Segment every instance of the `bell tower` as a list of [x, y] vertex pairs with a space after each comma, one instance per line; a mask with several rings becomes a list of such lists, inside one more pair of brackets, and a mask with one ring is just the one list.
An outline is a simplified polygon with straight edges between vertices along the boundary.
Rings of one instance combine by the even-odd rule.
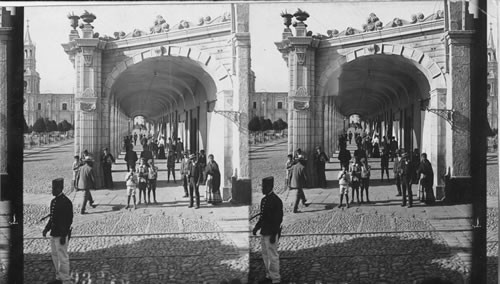
[[24, 41], [24, 108], [24, 112], [27, 124], [29, 125], [33, 125], [37, 118], [36, 114], [38, 110], [35, 104], [36, 99], [34, 98], [40, 93], [40, 78], [39, 74], [36, 70], [36, 47], [34, 43], [31, 38], [29, 28], [29, 21], [28, 19]]

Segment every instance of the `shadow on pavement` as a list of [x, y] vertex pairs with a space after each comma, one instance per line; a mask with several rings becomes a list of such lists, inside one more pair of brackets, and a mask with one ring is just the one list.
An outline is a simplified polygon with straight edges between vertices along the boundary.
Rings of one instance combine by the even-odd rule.
[[[71, 277], [74, 283], [193, 283], [203, 283], [208, 280], [218, 284], [221, 280], [246, 279], [248, 272], [248, 259], [239, 255], [235, 247], [226, 244], [224, 239], [216, 235], [199, 235], [193, 236], [176, 237], [154, 236], [117, 237], [93, 238], [73, 238], [69, 244], [69, 251], [71, 271]], [[50, 244], [48, 240], [39, 239], [34, 241], [41, 247], [36, 250], [40, 253], [25, 253], [24, 277], [26, 283], [46, 283], [54, 279], [55, 274], [50, 254]], [[96, 249], [86, 249], [91, 247], [99, 247]]]
[[[438, 277], [450, 280], [453, 283], [467, 283], [459, 270], [465, 265], [460, 260], [456, 259], [453, 252], [446, 246], [436, 242], [431, 238], [416, 238], [410, 239], [404, 236], [390, 236], [356, 237], [344, 237], [343, 241], [339, 238], [330, 243], [307, 248], [294, 250], [288, 248], [311, 246], [311, 242], [304, 245], [305, 238], [281, 238], [280, 243], [280, 267], [282, 283], [316, 283], [320, 282], [325, 283], [412, 283], [421, 281], [427, 278]], [[251, 245], [249, 283], [254, 283], [265, 276], [262, 258], [260, 251], [260, 238], [251, 238]], [[322, 242], [318, 238], [317, 242]]]

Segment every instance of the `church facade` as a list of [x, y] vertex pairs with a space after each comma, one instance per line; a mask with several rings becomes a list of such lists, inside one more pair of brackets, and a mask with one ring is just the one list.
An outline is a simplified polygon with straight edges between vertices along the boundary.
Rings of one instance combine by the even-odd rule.
[[56, 122], [59, 123], [66, 119], [72, 126], [74, 123], [74, 94], [40, 93], [40, 76], [36, 68], [36, 45], [32, 40], [29, 31], [29, 25], [26, 31], [24, 42], [24, 116], [28, 126], [32, 126], [38, 118], [47, 118]]

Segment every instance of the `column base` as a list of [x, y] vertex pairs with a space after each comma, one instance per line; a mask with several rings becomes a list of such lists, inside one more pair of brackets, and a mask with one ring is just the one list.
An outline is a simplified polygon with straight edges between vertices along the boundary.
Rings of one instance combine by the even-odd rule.
[[249, 179], [236, 179], [238, 178], [233, 176], [232, 178], [231, 197], [230, 203], [237, 204], [250, 205], [251, 203], [251, 194], [252, 190], [251, 185], [251, 180]]
[[445, 191], [445, 196], [443, 201], [448, 204], [467, 203], [473, 203], [473, 195], [472, 178], [469, 176], [453, 176], [446, 179], [444, 193]]

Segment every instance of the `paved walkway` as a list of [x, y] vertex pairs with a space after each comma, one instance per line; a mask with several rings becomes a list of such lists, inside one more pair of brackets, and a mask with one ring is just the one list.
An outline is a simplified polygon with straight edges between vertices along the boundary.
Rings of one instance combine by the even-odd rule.
[[[88, 214], [82, 215], [78, 214], [83, 193], [79, 192], [75, 193], [68, 187], [71, 179], [72, 145], [67, 144], [31, 154], [25, 157], [25, 275], [27, 283], [45, 283], [53, 278], [53, 268], [50, 260], [48, 239], [44, 239], [40, 236], [46, 221], [39, 222], [40, 218], [46, 215], [51, 198], [50, 191], [50, 180], [57, 177], [65, 177], [65, 192], [73, 201], [75, 212], [73, 236], [69, 247], [72, 266], [72, 276], [76, 283], [91, 283], [86, 281], [90, 280], [95, 283], [218, 283], [222, 280], [241, 279], [245, 284], [248, 272], [248, 206], [237, 206], [227, 203], [215, 206], [204, 203], [205, 192], [201, 192], [201, 209], [188, 208], [189, 199], [183, 197], [184, 191], [180, 183], [166, 182], [166, 160], [157, 160], [156, 165], [160, 168], [157, 192], [157, 205], [147, 205], [143, 203], [135, 210], [125, 208], [127, 200], [123, 179], [126, 172], [126, 166], [121, 155], [117, 159], [117, 164], [113, 168], [114, 189], [100, 189], [92, 192], [97, 205], [96, 209], [88, 208]], [[180, 164], [176, 164], [176, 176], [180, 179], [178, 169]]]
[[[336, 162], [327, 164], [326, 173], [328, 184], [327, 189], [315, 188], [305, 189], [305, 194], [310, 206], [299, 208], [302, 213], [292, 214], [296, 191], [284, 190], [284, 166], [286, 159], [286, 141], [274, 145], [251, 150], [252, 180], [254, 184], [258, 184], [261, 178], [268, 175], [275, 175], [275, 188], [284, 202], [285, 212], [283, 227], [283, 236], [280, 243], [280, 257], [282, 261], [282, 276], [285, 283], [350, 283], [407, 283], [433, 276], [445, 277], [456, 283], [463, 283], [469, 274], [470, 266], [471, 231], [471, 206], [467, 204], [462, 205], [444, 206], [440, 205], [428, 206], [417, 201], [417, 193], [414, 185], [414, 204], [413, 208], [401, 207], [401, 197], [395, 197], [396, 189], [393, 181], [380, 182], [380, 159], [369, 159], [373, 170], [370, 191], [370, 203], [353, 203], [351, 208], [337, 208], [339, 201], [337, 174], [340, 167]], [[258, 238], [251, 237], [251, 267], [250, 282], [253, 283], [263, 275]], [[258, 203], [262, 196], [259, 189], [254, 185], [252, 213], [258, 213]]]

